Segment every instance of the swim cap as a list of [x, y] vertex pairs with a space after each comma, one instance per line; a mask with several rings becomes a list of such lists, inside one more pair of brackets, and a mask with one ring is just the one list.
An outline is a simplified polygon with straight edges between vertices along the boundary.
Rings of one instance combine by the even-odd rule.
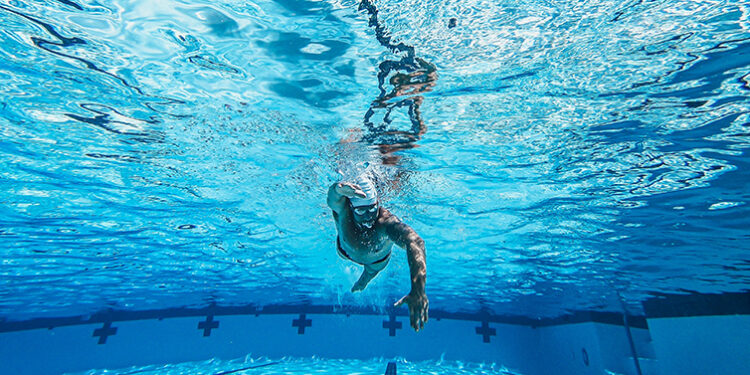
[[353, 207], [369, 206], [377, 203], [378, 198], [377, 191], [373, 182], [366, 176], [360, 175], [354, 181], [366, 195], [364, 198], [357, 196], [349, 198], [351, 202]]

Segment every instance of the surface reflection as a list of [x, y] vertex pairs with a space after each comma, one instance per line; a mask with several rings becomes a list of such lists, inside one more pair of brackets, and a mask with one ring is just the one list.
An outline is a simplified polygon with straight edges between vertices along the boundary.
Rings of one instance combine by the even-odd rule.
[[[363, 128], [360, 133], [350, 133], [341, 143], [359, 142], [373, 146], [379, 151], [381, 165], [400, 167], [401, 156], [397, 152], [417, 147], [417, 143], [427, 131], [427, 126], [421, 112], [420, 108], [424, 100], [423, 94], [430, 92], [435, 87], [438, 77], [436, 66], [422, 58], [416, 56], [415, 49], [403, 43], [393, 43], [385, 28], [378, 19], [378, 11], [374, 4], [367, 0], [360, 1], [359, 9], [367, 12], [369, 16], [369, 25], [375, 32], [376, 38], [381, 45], [397, 55], [401, 55], [400, 59], [386, 59], [379, 64], [377, 73], [379, 94], [372, 102], [364, 115]], [[389, 182], [392, 187], [398, 187], [405, 170], [396, 167], [396, 173]], [[394, 121], [394, 112], [404, 111], [407, 115], [409, 122], [406, 126]]]

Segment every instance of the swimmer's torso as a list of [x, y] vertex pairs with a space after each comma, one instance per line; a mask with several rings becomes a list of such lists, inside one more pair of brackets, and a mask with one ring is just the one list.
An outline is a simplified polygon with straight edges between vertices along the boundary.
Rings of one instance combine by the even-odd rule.
[[334, 214], [335, 219], [338, 231], [338, 240], [341, 247], [349, 258], [357, 263], [366, 264], [372, 264], [381, 260], [389, 254], [393, 244], [385, 232], [381, 223], [385, 216], [389, 215], [388, 211], [380, 206], [378, 216], [372, 228], [360, 228], [355, 222], [350, 209], [343, 210], [340, 215]]

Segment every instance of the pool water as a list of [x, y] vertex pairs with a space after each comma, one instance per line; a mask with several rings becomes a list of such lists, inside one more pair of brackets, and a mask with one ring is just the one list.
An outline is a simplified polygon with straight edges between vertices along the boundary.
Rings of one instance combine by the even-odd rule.
[[[361, 294], [349, 291], [362, 269], [335, 254], [336, 231], [325, 197], [330, 184], [366, 171], [377, 177], [382, 204], [415, 229], [427, 244], [427, 292], [431, 308], [441, 312], [551, 319], [581, 311], [643, 316], [645, 301], [665, 295], [740, 294], [750, 291], [750, 115], [750, 2], [677, 0], [627, 2], [604, 0], [581, 2], [526, 0], [491, 2], [472, 0], [255, 0], [245, 1], [50, 0], [0, 3], [0, 215], [0, 322], [97, 314], [102, 311], [135, 311], [214, 306], [327, 306], [384, 311], [410, 290], [405, 252], [396, 249], [389, 265]], [[350, 366], [348, 362], [285, 358], [280, 366], [304, 363], [301, 367]], [[213, 361], [196, 364], [205, 373], [231, 367], [234, 363]], [[382, 360], [352, 364], [373, 371], [383, 366]], [[403, 363], [404, 369], [437, 368], [444, 365]], [[170, 365], [166, 371], [182, 372], [183, 365]]]
[[340, 374], [363, 375], [381, 374], [385, 373], [389, 362], [395, 363], [398, 374], [450, 374], [469, 375], [490, 373], [505, 375], [516, 375], [518, 374], [495, 364], [464, 363], [457, 361], [447, 361], [443, 360], [412, 362], [401, 359], [387, 361], [382, 359], [362, 360], [341, 360], [314, 358], [294, 358], [288, 357], [277, 359], [247, 357], [233, 360], [214, 360], [154, 366], [155, 365], [114, 370], [93, 370], [69, 375], [95, 375], [116, 374], [120, 375], [139, 374], [147, 375], [206, 374], [216, 375], [241, 374], [293, 375], [298, 374]]

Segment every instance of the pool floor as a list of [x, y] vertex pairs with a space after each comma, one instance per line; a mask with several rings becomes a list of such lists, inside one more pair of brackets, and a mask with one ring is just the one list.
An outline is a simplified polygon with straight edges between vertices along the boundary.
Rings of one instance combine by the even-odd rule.
[[131, 374], [148, 375], [209, 374], [213, 375], [246, 374], [288, 375], [317, 373], [324, 374], [347, 374], [358, 375], [385, 374], [390, 362], [394, 363], [398, 374], [458, 374], [473, 375], [482, 374], [521, 375], [495, 363], [476, 363], [457, 361], [447, 361], [439, 360], [412, 362], [397, 358], [393, 359], [380, 358], [368, 360], [347, 360], [335, 359], [286, 357], [274, 359], [270, 358], [246, 356], [246, 357], [229, 360], [214, 359], [208, 360], [161, 365], [139, 366], [117, 369], [94, 369], [81, 372], [67, 373], [71, 375], [127, 375]]

